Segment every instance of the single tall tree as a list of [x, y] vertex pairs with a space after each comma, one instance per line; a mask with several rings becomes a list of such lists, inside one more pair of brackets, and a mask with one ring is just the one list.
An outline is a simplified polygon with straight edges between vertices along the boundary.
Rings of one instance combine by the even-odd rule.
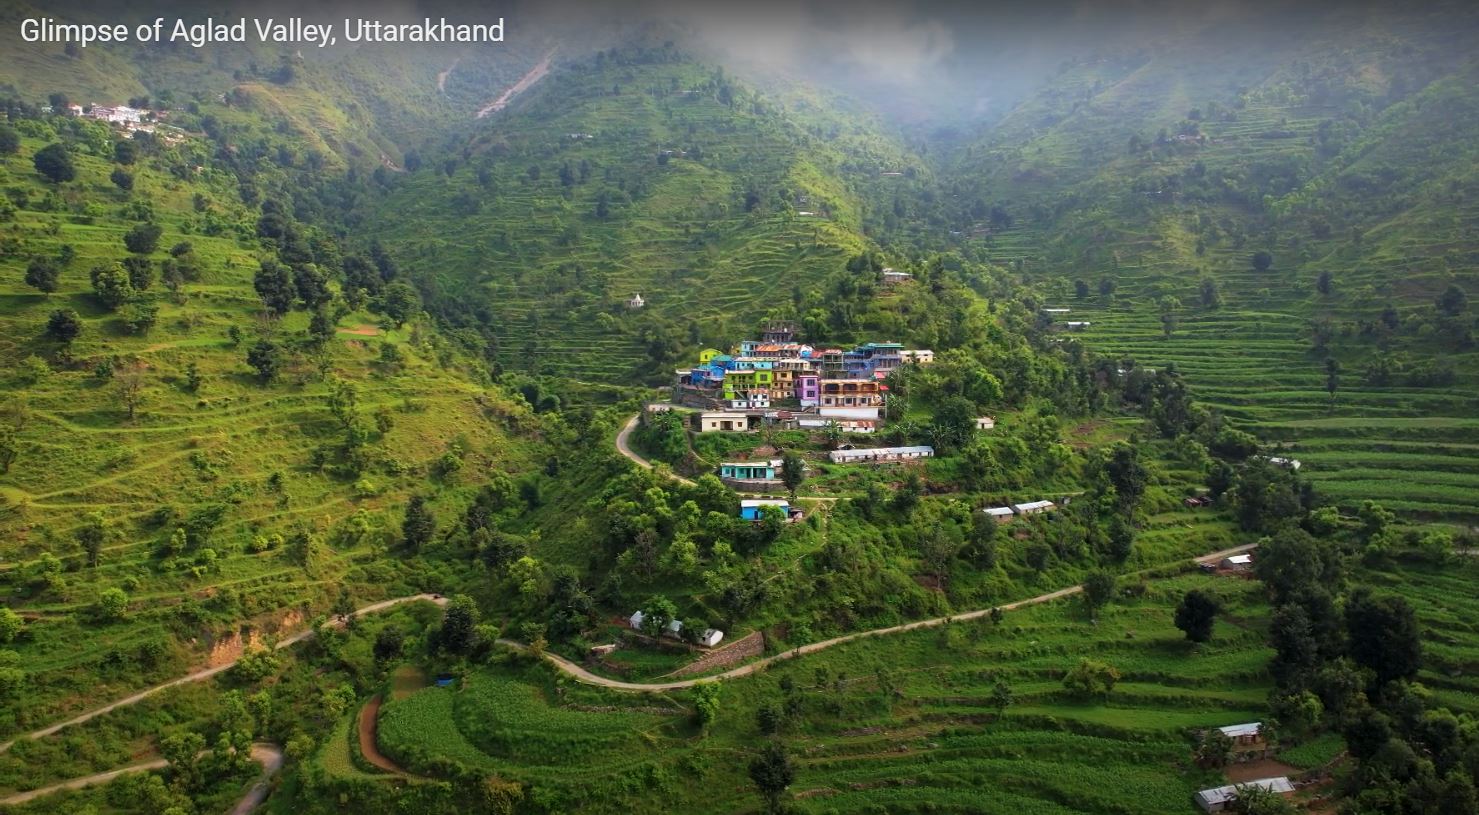
[[1090, 617], [1096, 617], [1098, 610], [1112, 599], [1116, 586], [1116, 581], [1114, 575], [1107, 571], [1098, 568], [1088, 575], [1083, 586], [1083, 595]]
[[408, 502], [403, 523], [403, 539], [407, 548], [413, 551], [418, 551], [432, 539], [436, 529], [435, 519], [426, 504], [426, 498], [414, 494]]
[[1216, 617], [1220, 610], [1220, 605], [1213, 596], [1199, 589], [1194, 589], [1187, 592], [1176, 609], [1174, 621], [1177, 628], [1183, 631], [1187, 640], [1196, 643], [1208, 642], [1212, 634]]
[[37, 257], [31, 260], [27, 268], [24, 279], [27, 284], [44, 293], [52, 293], [57, 291], [60, 271], [56, 263], [49, 259]]
[[73, 180], [76, 176], [76, 171], [69, 152], [63, 143], [55, 143], [39, 150], [33, 158], [33, 165], [37, 172], [44, 176], [53, 183], [59, 184]]
[[802, 458], [793, 452], [787, 451], [782, 458], [781, 479], [788, 490], [792, 499], [796, 498], [798, 489], [805, 480], [805, 464]]
[[49, 337], [65, 345], [70, 343], [80, 335], [82, 328], [80, 318], [76, 311], [69, 309], [60, 309], [52, 312], [48, 319], [46, 332]]
[[782, 812], [782, 797], [795, 778], [795, 772], [785, 748], [780, 742], [770, 741], [761, 751], [759, 755], [749, 764], [749, 774], [765, 802], [766, 811], [773, 815]]

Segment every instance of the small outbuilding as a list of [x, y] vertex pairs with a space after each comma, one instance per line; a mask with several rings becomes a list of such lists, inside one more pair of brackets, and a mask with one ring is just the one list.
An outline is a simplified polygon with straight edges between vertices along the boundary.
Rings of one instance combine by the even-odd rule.
[[1048, 512], [1057, 508], [1054, 502], [1046, 500], [1039, 500], [1030, 502], [1015, 504], [1011, 507], [1017, 514], [1023, 516]]
[[1294, 786], [1287, 777], [1273, 777], [1244, 783], [1203, 790], [1194, 795], [1197, 804], [1205, 813], [1218, 813], [1226, 811], [1236, 801], [1239, 790], [1254, 787], [1286, 797], [1294, 793]]
[[1219, 563], [1219, 567], [1226, 570], [1241, 572], [1251, 570], [1253, 565], [1252, 555], [1246, 554], [1237, 554], [1225, 558]]
[[1224, 735], [1228, 737], [1232, 744], [1231, 754], [1235, 761], [1248, 761], [1265, 757], [1268, 751], [1268, 746], [1263, 734], [1261, 722], [1251, 722], [1216, 728]]
[[975, 424], [978, 431], [988, 431], [994, 429], [995, 423], [994, 417], [986, 416], [976, 417]]
[[766, 507], [775, 507], [781, 510], [788, 518], [792, 512], [788, 501], [784, 499], [763, 499], [745, 499], [740, 501], [740, 517], [744, 520], [756, 521], [762, 519], [762, 510]]
[[1005, 523], [1010, 521], [1014, 516], [1014, 510], [1009, 506], [1002, 506], [998, 507], [990, 507], [982, 509], [981, 511], [998, 523]]

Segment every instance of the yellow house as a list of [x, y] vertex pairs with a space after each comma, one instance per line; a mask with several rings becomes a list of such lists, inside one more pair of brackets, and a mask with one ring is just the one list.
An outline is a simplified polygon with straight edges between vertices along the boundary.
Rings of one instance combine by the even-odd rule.
[[722, 352], [716, 349], [709, 348], [701, 351], [698, 356], [699, 364], [702, 365], [708, 365], [716, 356], [720, 356]]

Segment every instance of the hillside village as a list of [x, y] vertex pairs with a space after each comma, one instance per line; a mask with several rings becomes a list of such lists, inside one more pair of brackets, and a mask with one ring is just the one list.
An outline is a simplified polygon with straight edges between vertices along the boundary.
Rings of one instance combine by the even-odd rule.
[[905, 365], [930, 365], [934, 360], [933, 350], [907, 349], [897, 342], [868, 342], [848, 350], [828, 347], [820, 348], [796, 341], [796, 325], [785, 321], [770, 321], [760, 340], [742, 340], [731, 354], [710, 348], [700, 352], [697, 366], [677, 370], [673, 391], [675, 404], [698, 409], [696, 432], [744, 432], [764, 426], [786, 429], [819, 429], [835, 425], [845, 433], [872, 434], [879, 428], [888, 390], [887, 377]]

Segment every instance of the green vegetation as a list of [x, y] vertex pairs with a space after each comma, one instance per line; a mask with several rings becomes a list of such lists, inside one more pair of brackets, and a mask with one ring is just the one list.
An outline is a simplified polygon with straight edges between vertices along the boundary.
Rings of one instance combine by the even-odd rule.
[[[1256, 720], [1290, 767], [1330, 771], [1348, 812], [1475, 812], [1473, 522], [1479, 513], [1472, 207], [1478, 114], [1469, 11], [1422, 9], [1352, 18], [1271, 10], [1258, 37], [1222, 19], [1184, 23], [1173, 35], [1117, 28], [1025, 88], [1001, 119], [888, 120], [814, 82], [741, 74], [699, 58], [666, 24], [612, 38], [578, 31], [488, 52], [371, 46], [306, 58], [265, 45], [197, 52], [28, 45], [0, 50], [0, 588], [0, 738], [10, 739], [212, 664], [235, 667], [0, 752], [0, 786], [12, 793], [158, 756], [169, 766], [20, 809], [189, 814], [228, 809], [255, 771], [245, 757], [256, 739], [282, 746], [287, 763], [266, 807], [279, 813], [768, 811], [1178, 812], [1198, 788], [1222, 783], [1229, 745], [1206, 728]], [[816, 348], [889, 340], [935, 353], [890, 375], [878, 434], [846, 437], [838, 430], [691, 434], [682, 412], [641, 412], [631, 445], [660, 466], [640, 469], [614, 450], [616, 431], [704, 348], [728, 349], [770, 320], [788, 320]], [[779, 481], [803, 517], [738, 518], [739, 497], [712, 474], [720, 460], [781, 458]], [[971, 621], [855, 640], [720, 681], [733, 665], [851, 633], [989, 608]], [[936, 456], [910, 465], [832, 464], [829, 450], [878, 444], [931, 444]], [[635, 696], [577, 682], [545, 653], [627, 682], [700, 678], [692, 687]], [[1193, 570], [1188, 557], [1255, 543], [1256, 582]], [[138, 133], [66, 110], [81, 98], [148, 110]], [[1001, 524], [979, 509], [1040, 499], [1057, 506]], [[425, 592], [448, 600], [356, 616], [364, 603]], [[474, 116], [535, 65], [524, 91], [490, 117]], [[332, 616], [341, 625], [287, 650], [271, 646]], [[1075, 597], [1003, 611], [1007, 604], [1072, 587]], [[697, 643], [712, 626], [734, 652]]]

